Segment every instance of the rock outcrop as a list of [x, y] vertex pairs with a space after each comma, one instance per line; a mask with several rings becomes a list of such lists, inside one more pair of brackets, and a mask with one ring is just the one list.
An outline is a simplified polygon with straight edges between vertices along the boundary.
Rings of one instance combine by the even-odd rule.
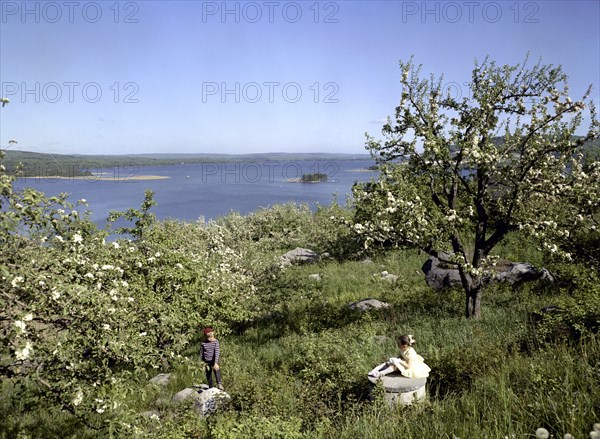
[[152, 384], [154, 384], [160, 386], [166, 386], [169, 382], [171, 375], [170, 373], [161, 373], [156, 376], [148, 381]]
[[[488, 275], [485, 281], [486, 283], [503, 282], [516, 286], [525, 282], [535, 280], [544, 280], [553, 283], [555, 279], [551, 272], [544, 268], [538, 268], [528, 263], [503, 261], [492, 268], [492, 274]], [[428, 260], [422, 265], [422, 270], [425, 274], [425, 279], [429, 287], [439, 290], [446, 287], [461, 286], [461, 281], [457, 266], [452, 264], [446, 263], [441, 261], [437, 258], [430, 256]]]
[[[169, 406], [175, 404], [180, 404], [186, 402], [191, 401], [195, 410], [201, 418], [206, 418], [231, 401], [231, 396], [224, 391], [217, 388], [210, 388], [205, 384], [201, 384], [186, 388], [178, 392], [168, 399], [161, 398], [156, 401], [155, 405], [160, 409], [161, 406]], [[152, 384], [160, 386], [166, 386], [172, 374], [160, 374], [148, 381]], [[160, 410], [152, 409], [140, 414], [148, 418], [160, 418]]]
[[290, 251], [281, 256], [282, 262], [287, 263], [293, 264], [298, 263], [308, 263], [317, 262], [319, 259], [319, 255], [315, 252], [309, 249], [299, 248]]
[[347, 306], [351, 309], [363, 311], [368, 311], [374, 309], [379, 309], [386, 308], [390, 306], [388, 303], [382, 302], [376, 299], [367, 298], [350, 304]]

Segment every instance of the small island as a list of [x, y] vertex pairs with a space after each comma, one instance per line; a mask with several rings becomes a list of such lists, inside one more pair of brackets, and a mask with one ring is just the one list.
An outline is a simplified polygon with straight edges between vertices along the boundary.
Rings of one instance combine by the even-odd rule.
[[300, 178], [300, 182], [303, 183], [313, 183], [324, 182], [328, 181], [328, 177], [327, 174], [321, 173], [313, 173], [311, 174], [305, 174]]

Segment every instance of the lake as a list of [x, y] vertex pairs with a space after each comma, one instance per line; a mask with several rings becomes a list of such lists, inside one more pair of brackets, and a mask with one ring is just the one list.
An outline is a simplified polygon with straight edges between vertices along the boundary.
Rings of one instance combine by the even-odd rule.
[[[31, 187], [44, 192], [48, 196], [64, 193], [70, 194], [69, 200], [74, 203], [80, 199], [86, 199], [92, 214], [92, 220], [102, 227], [109, 211], [140, 207], [146, 188], [154, 191], [157, 204], [153, 209], [158, 219], [172, 218], [187, 221], [195, 221], [202, 217], [208, 221], [235, 211], [245, 215], [262, 207], [290, 202], [307, 204], [314, 209], [317, 204], [329, 205], [337, 193], [339, 202], [343, 205], [355, 181], [368, 181], [378, 173], [366, 169], [375, 164], [372, 160], [306, 161], [274, 161], [231, 163], [209, 163], [138, 167], [134, 166], [97, 170], [94, 176], [82, 179], [72, 178], [35, 177], [19, 178], [15, 183], [16, 188]], [[295, 183], [289, 181], [310, 173], [326, 173], [329, 181], [318, 183]], [[137, 180], [145, 176], [160, 176], [169, 178]]]

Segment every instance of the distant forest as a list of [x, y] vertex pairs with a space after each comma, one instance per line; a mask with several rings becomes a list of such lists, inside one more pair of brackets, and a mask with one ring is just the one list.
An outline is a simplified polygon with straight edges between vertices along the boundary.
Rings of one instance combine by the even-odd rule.
[[40, 176], [44, 177], [55, 176], [67, 177], [88, 176], [93, 175], [102, 169], [152, 166], [211, 163], [290, 161], [312, 160], [316, 161], [341, 160], [366, 160], [371, 157], [367, 154], [289, 153], [262, 153], [233, 155], [227, 154], [145, 154], [123, 155], [68, 155], [40, 153], [12, 150], [5, 150], [4, 163], [9, 173], [13, 173], [17, 170], [17, 166], [21, 164], [21, 175], [28, 177]]
[[[143, 154], [121, 155], [68, 155], [41, 153], [11, 150], [5, 150], [4, 164], [8, 173], [14, 173], [19, 162], [22, 166], [22, 175], [26, 177], [33, 177], [37, 176], [46, 177], [51, 176], [72, 177], [93, 175], [102, 169], [119, 168], [125, 169], [146, 166], [176, 165], [187, 164], [210, 163], [255, 162], [317, 160], [321, 161], [334, 160], [366, 160], [370, 158], [370, 154], [301, 153], [265, 153], [243, 154]], [[589, 161], [600, 161], [600, 139], [585, 143], [582, 151]], [[494, 141], [501, 142], [501, 137]]]

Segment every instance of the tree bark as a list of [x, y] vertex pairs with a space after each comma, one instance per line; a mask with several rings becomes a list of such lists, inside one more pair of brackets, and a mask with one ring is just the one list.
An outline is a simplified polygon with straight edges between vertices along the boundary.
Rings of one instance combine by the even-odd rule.
[[476, 320], [481, 318], [481, 296], [482, 290], [481, 285], [470, 288], [466, 292], [466, 318]]

